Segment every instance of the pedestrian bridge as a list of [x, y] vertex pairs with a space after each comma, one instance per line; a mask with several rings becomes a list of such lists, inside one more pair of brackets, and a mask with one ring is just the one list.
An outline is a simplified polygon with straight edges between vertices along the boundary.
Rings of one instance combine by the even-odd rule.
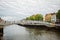
[[20, 24], [23, 25], [38, 25], [36, 26], [40, 25], [44, 25], [48, 27], [55, 27], [55, 24], [42, 21], [35, 21], [27, 20], [23, 20], [25, 21], [21, 21]]
[[44, 25], [48, 27], [55, 27], [55, 24], [50, 23], [42, 21], [38, 21], [26, 20], [21, 20], [23, 21], [19, 21], [11, 22], [1, 22], [0, 25], [4, 26], [9, 25], [15, 24], [26, 25], [26, 26], [29, 25], [38, 25], [36, 26]]

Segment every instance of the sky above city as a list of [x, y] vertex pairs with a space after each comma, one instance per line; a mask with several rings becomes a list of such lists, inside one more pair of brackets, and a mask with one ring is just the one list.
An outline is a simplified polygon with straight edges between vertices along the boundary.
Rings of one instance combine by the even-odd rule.
[[8, 20], [9, 19], [10, 20], [15, 19], [13, 20], [18, 19], [22, 19], [28, 16], [39, 13], [43, 15], [47, 14], [45, 13], [49, 13], [58, 12], [56, 11], [60, 9], [60, 0], [0, 0], [0, 17], [2, 17], [4, 19]]

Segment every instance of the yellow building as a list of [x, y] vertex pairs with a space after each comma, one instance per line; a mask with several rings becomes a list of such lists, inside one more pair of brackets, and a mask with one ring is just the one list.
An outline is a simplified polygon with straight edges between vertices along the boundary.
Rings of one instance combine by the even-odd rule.
[[51, 13], [49, 13], [45, 15], [45, 21], [46, 21], [50, 22], [51, 20]]
[[56, 13], [49, 13], [45, 15], [45, 21], [50, 22], [55, 22], [56, 20]]

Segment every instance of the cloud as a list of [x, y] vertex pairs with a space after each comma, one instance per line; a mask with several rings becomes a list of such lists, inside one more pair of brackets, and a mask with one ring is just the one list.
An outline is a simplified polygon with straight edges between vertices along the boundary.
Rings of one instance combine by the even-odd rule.
[[0, 0], [0, 16], [14, 16], [23, 18], [37, 13], [40, 13], [44, 15], [47, 13], [51, 12], [55, 12], [60, 9], [60, 0]]

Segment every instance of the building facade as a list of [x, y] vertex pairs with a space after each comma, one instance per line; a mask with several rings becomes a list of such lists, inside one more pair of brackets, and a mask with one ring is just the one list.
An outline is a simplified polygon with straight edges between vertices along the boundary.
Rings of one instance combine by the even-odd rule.
[[0, 22], [2, 22], [3, 21], [0, 17]]
[[51, 16], [51, 22], [55, 23], [56, 21], [56, 13], [52, 13]]
[[45, 20], [46, 22], [50, 22], [51, 20], [51, 14], [49, 13], [45, 15]]
[[55, 23], [56, 21], [56, 13], [49, 13], [45, 15], [45, 21]]

